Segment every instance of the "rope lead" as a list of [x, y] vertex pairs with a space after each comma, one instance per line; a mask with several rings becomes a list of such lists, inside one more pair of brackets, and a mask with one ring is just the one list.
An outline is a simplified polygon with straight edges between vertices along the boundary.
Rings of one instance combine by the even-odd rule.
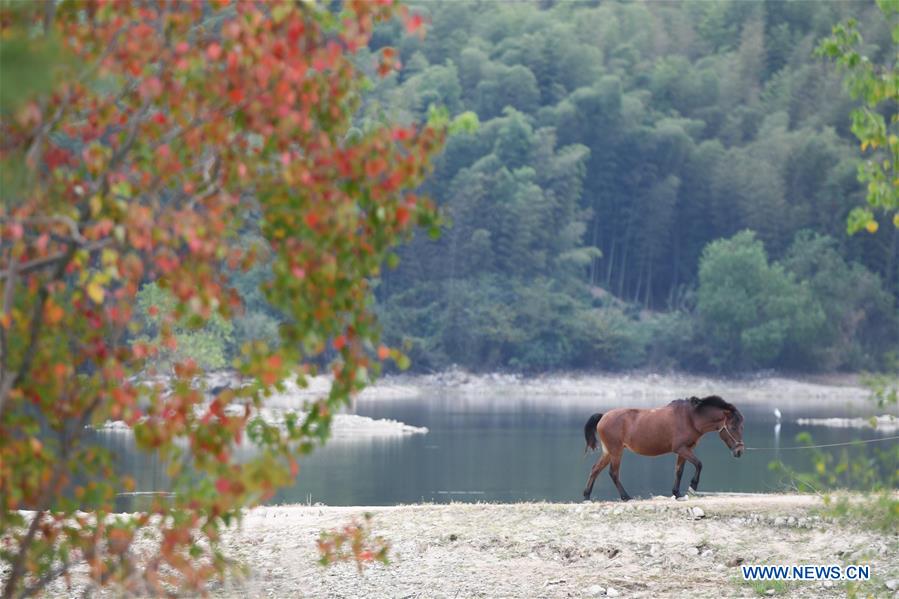
[[848, 442], [827, 444], [784, 447], [745, 447], [746, 451], [761, 450], [793, 450], [817, 448], [843, 446], [847, 446], [861, 444], [873, 443], [891, 440], [899, 439], [899, 435], [895, 435], [893, 436], [883, 437], [875, 439], [863, 440], [859, 440]]

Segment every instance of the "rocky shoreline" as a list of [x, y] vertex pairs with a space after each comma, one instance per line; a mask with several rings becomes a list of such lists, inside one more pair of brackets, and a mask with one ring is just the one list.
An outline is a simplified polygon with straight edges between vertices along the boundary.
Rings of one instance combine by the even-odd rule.
[[[602, 502], [575, 504], [526, 503], [514, 504], [462, 504], [367, 507], [285, 506], [258, 508], [248, 513], [240, 529], [229, 532], [224, 541], [227, 552], [249, 566], [249, 576], [212, 589], [216, 597], [529, 597], [619, 597], [623, 598], [772, 596], [818, 598], [847, 596], [845, 582], [748, 583], [742, 580], [739, 564], [870, 564], [872, 579], [858, 588], [859, 596], [899, 597], [891, 587], [899, 587], [899, 542], [896, 535], [865, 529], [845, 520], [834, 520], [820, 514], [821, 499], [808, 495], [743, 495], [697, 496], [683, 503], [662, 497], [626, 503]], [[336, 528], [366, 512], [372, 513], [374, 532], [391, 540], [391, 565], [372, 565], [360, 575], [352, 564], [340, 564], [324, 569], [316, 563], [315, 541], [321, 531]]]
[[[391, 419], [374, 419], [369, 417], [350, 414], [337, 414], [332, 417], [330, 442], [352, 441], [383, 437], [401, 437], [409, 435], [428, 434], [428, 428], [411, 425]], [[124, 433], [129, 434], [133, 431], [127, 423], [120, 421], [108, 421], [95, 430], [110, 433]], [[265, 409], [262, 414], [263, 419], [270, 424], [281, 424], [284, 420], [285, 412]], [[297, 411], [297, 418], [301, 420], [305, 415]]]

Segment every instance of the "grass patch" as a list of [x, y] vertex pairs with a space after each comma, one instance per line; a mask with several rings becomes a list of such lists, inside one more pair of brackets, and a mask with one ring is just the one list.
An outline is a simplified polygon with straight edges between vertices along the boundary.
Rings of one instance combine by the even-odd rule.
[[[790, 591], [794, 586], [793, 581], [774, 580], [762, 581], [738, 579], [738, 584], [749, 587], [754, 591], [756, 595], [765, 597], [776, 596], [788, 596]], [[769, 593], [772, 589], [775, 593]]]
[[882, 532], [893, 533], [899, 531], [899, 496], [889, 491], [882, 491], [867, 496], [861, 501], [851, 501], [847, 496], [825, 496], [825, 513], [842, 520], [870, 529]]

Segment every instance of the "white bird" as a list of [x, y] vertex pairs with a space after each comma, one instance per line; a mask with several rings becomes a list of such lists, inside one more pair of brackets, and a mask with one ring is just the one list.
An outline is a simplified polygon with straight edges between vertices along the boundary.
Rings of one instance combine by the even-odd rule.
[[774, 407], [773, 412], [778, 422], [781, 420], [782, 415], [779, 409]]

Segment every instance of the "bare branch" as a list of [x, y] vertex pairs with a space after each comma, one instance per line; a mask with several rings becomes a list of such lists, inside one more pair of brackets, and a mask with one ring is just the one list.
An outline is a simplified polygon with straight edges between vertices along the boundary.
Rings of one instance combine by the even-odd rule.
[[53, 22], [55, 14], [56, 4], [56, 0], [45, 0], [43, 19], [43, 30], [45, 35], [49, 35]]
[[[13, 293], [17, 280], [18, 271], [13, 269], [10, 273], [4, 285], [2, 308], [0, 308], [0, 315], [5, 323], [11, 314], [13, 297]], [[8, 346], [5, 326], [0, 325], [0, 390], [5, 386], [7, 374], [8, 354]], [[2, 399], [6, 394], [0, 391], [0, 412], [2, 412]]]
[[28, 587], [19, 595], [20, 599], [24, 599], [30, 597], [38, 595], [50, 582], [66, 574], [70, 568], [70, 564], [68, 560], [65, 560], [62, 565], [44, 575], [37, 581], [29, 587]]
[[36, 216], [23, 219], [7, 219], [0, 217], [0, 222], [17, 222], [21, 224], [38, 224], [59, 223], [67, 226], [71, 235], [71, 239], [77, 243], [86, 244], [87, 241], [80, 232], [78, 224], [70, 217], [63, 215], [49, 215], [45, 216]]
[[[17, 265], [10, 266], [7, 270], [0, 271], [0, 280], [8, 279], [15, 272], [16, 275], [21, 275], [28, 274], [41, 269], [50, 267], [65, 259], [69, 254], [71, 250], [66, 250], [52, 255], [36, 259]], [[76, 250], [81, 249], [91, 252], [96, 251], [111, 244], [114, 239], [106, 238], [101, 240], [83, 245], [71, 244], [71, 248]]]
[[[14, 592], [16, 583], [23, 573], [24, 563], [27, 553], [26, 549], [31, 545], [38, 530], [41, 521], [45, 513], [45, 510], [38, 510], [35, 514], [25, 538], [19, 544], [19, 550], [12, 565], [12, 569], [9, 574], [9, 578], [3, 590], [3, 599], [11, 599]], [[56, 470], [61, 472], [61, 463], [57, 465]]]

